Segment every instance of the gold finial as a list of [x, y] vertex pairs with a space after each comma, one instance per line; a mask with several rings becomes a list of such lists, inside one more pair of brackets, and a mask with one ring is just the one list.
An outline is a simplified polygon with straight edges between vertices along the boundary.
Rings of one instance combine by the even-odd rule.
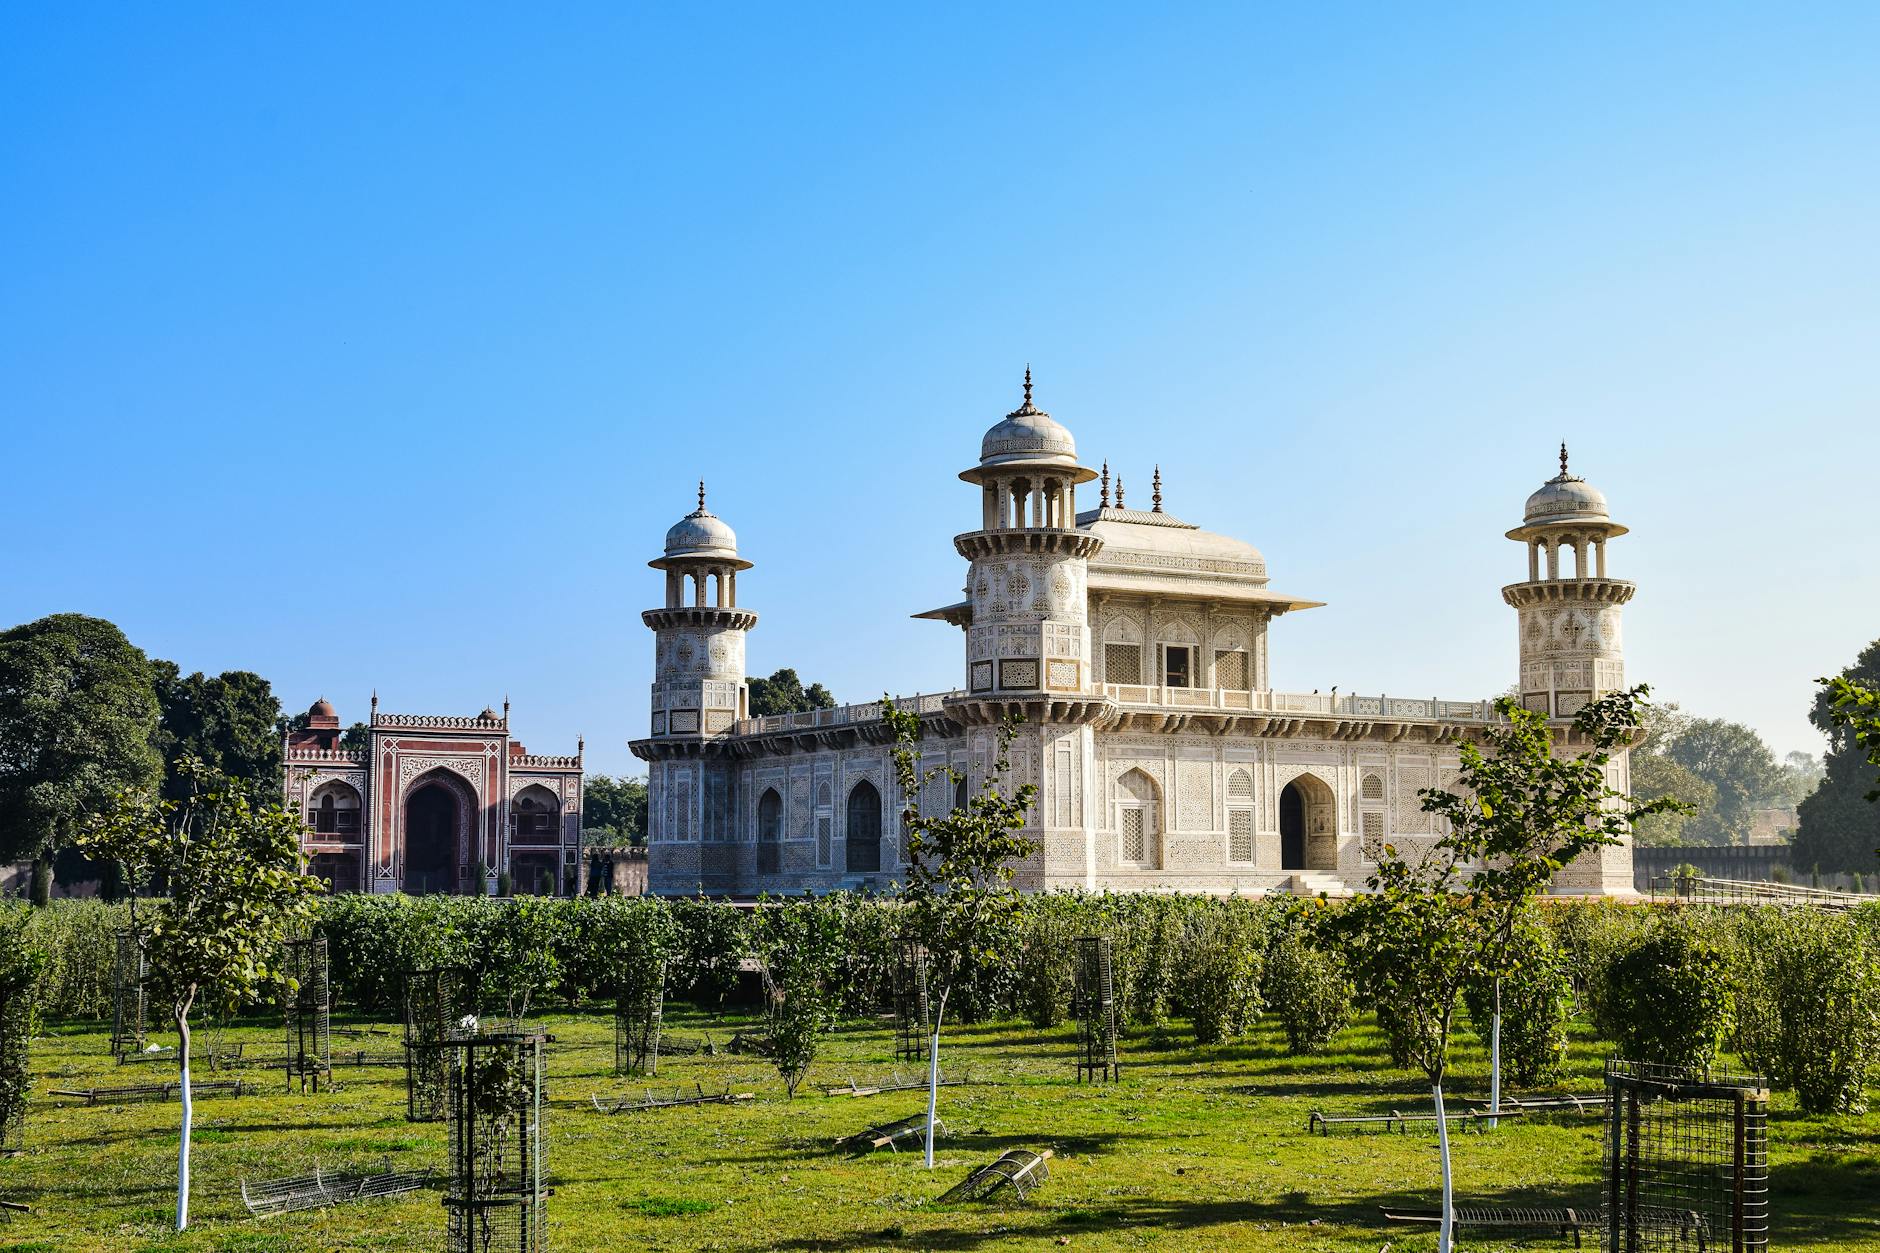
[[1569, 477], [1568, 464], [1568, 452], [1567, 445], [1563, 439], [1560, 448], [1560, 472], [1562, 479]]
[[702, 478], [698, 484], [698, 512], [705, 512], [706, 508], [706, 492], [705, 483]]
[[1032, 382], [1031, 369], [1028, 362], [1025, 372], [1023, 388], [1023, 397], [1025, 405], [1029, 406], [1032, 402], [1032, 392], [1033, 386]]
[[1155, 467], [1152, 483], [1152, 512], [1162, 513], [1161, 481], [1158, 463]]
[[1124, 490], [1123, 481], [1119, 473], [1116, 479], [1116, 506], [1119, 510], [1124, 508]]
[[1105, 508], [1109, 507], [1110, 499], [1110, 475], [1106, 459], [1103, 463], [1100, 479], [1100, 507]]

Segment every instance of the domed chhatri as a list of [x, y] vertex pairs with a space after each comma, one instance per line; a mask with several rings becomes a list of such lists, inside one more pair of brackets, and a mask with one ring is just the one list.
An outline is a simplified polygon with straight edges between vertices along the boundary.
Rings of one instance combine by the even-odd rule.
[[1069, 430], [1035, 405], [1032, 396], [1031, 370], [1027, 366], [1021, 405], [988, 430], [982, 440], [979, 466], [960, 475], [968, 481], [978, 481], [981, 469], [1058, 468], [1070, 472], [1071, 481], [1081, 483], [1096, 478], [1096, 472], [1077, 466], [1075, 442]]
[[[666, 559], [691, 557], [738, 563], [737, 539], [732, 527], [706, 509], [704, 484], [701, 480], [698, 490], [698, 507], [671, 527], [665, 536], [664, 555]], [[748, 568], [750, 563], [742, 563], [739, 568]]]
[[[1603, 493], [1582, 478], [1569, 473], [1567, 447], [1563, 441], [1560, 451], [1560, 473], [1545, 483], [1527, 499], [1525, 508], [1523, 528], [1564, 525], [1599, 525], [1610, 535], [1626, 534], [1626, 528], [1611, 523], [1607, 501]], [[1523, 537], [1510, 533], [1515, 538]]]
[[335, 706], [325, 697], [321, 697], [311, 706], [308, 712], [310, 718], [337, 718], [337, 713]]

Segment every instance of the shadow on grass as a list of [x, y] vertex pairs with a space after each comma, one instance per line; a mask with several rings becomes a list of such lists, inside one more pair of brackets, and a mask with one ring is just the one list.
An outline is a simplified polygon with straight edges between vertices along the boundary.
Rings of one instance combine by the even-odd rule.
[[[1059, 1208], [1010, 1202], [981, 1206], [933, 1206], [926, 1214], [998, 1213], [1013, 1220], [988, 1230], [876, 1228], [837, 1236], [811, 1237], [748, 1247], [750, 1253], [763, 1249], [836, 1251], [905, 1246], [930, 1250], [969, 1250], [1019, 1236], [1047, 1237], [1093, 1230], [1188, 1235], [1192, 1247], [1199, 1247], [1201, 1231], [1233, 1224], [1282, 1225], [1324, 1225], [1374, 1230], [1388, 1245], [1390, 1231], [1407, 1233], [1418, 1228], [1389, 1223], [1383, 1218], [1383, 1207], [1433, 1210], [1439, 1202], [1434, 1190], [1428, 1193], [1394, 1192], [1317, 1201], [1298, 1191], [1267, 1200], [1113, 1199], [1099, 1206]], [[1778, 1245], [1790, 1242], [1841, 1243], [1851, 1247], [1871, 1247], [1880, 1235], [1880, 1162], [1815, 1159], [1774, 1168], [1771, 1173], [1772, 1236]], [[1472, 1193], [1458, 1198], [1458, 1205], [1595, 1209], [1601, 1201], [1595, 1182], [1560, 1188], [1527, 1188]], [[1507, 1229], [1551, 1246], [1559, 1243], [1559, 1233], [1539, 1225], [1532, 1229]], [[1596, 1229], [1581, 1232], [1584, 1248], [1597, 1248], [1600, 1237]]]

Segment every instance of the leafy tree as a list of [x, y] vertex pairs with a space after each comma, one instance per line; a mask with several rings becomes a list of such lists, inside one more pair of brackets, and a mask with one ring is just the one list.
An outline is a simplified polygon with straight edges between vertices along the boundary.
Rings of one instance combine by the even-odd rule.
[[1413, 864], [1388, 845], [1365, 892], [1327, 920], [1367, 1001], [1389, 1008], [1398, 1047], [1432, 1086], [1444, 1180], [1440, 1250], [1453, 1249], [1453, 1192], [1443, 1094], [1458, 999], [1466, 984], [1518, 975], [1524, 951], [1515, 941], [1515, 925], [1534, 898], [1549, 887], [1556, 873], [1583, 854], [1621, 841], [1638, 819], [1679, 804], [1669, 797], [1640, 802], [1609, 787], [1604, 770], [1614, 754], [1636, 737], [1645, 688], [1609, 695], [1580, 709], [1572, 728], [1586, 747], [1573, 757], [1557, 756], [1547, 719], [1504, 697], [1495, 703], [1503, 722], [1486, 728], [1481, 746], [1467, 741], [1459, 746], [1461, 792], [1424, 788], [1421, 805], [1447, 828], [1428, 854]]
[[155, 787], [161, 762], [153, 743], [158, 726], [158, 708], [148, 659], [110, 622], [75, 614], [58, 614], [0, 633], [0, 860], [34, 859], [32, 900], [46, 905], [51, 893], [54, 853], [74, 839], [86, 817], [108, 808], [122, 790]]
[[1285, 1027], [1289, 1052], [1296, 1055], [1319, 1052], [1349, 1025], [1354, 1013], [1352, 985], [1343, 960], [1329, 945], [1315, 943], [1314, 907], [1302, 902], [1285, 906], [1275, 925], [1267, 956], [1262, 993]]
[[1853, 664], [1831, 679], [1823, 679], [1810, 713], [1810, 721], [1828, 737], [1822, 783], [1799, 805], [1794, 854], [1797, 865], [1819, 865], [1823, 870], [1873, 872], [1880, 863], [1880, 806], [1870, 803], [1880, 796], [1880, 694], [1880, 639], [1866, 646]]
[[1464, 985], [1463, 993], [1472, 1026], [1486, 1046], [1491, 1043], [1496, 1018], [1502, 1019], [1500, 1042], [1512, 1081], [1529, 1088], [1556, 1079], [1569, 1049], [1568, 1027], [1573, 992], [1565, 958], [1548, 927], [1531, 908], [1517, 920], [1511, 934], [1510, 974], [1498, 979], [1480, 979]]
[[1264, 921], [1238, 902], [1210, 902], [1190, 920], [1185, 957], [1186, 997], [1197, 1044], [1214, 1044], [1243, 1035], [1256, 1022], [1266, 1005], [1262, 999], [1262, 977], [1265, 971], [1266, 943]]
[[190, 1017], [199, 1001], [213, 1013], [229, 1014], [286, 980], [280, 964], [284, 942], [295, 925], [311, 916], [321, 880], [306, 873], [300, 846], [302, 822], [277, 802], [255, 805], [243, 786], [190, 760], [178, 767], [194, 789], [180, 800], [127, 791], [114, 809], [98, 818], [76, 837], [91, 855], [119, 862], [133, 886], [162, 888], [164, 897], [143, 903], [133, 894], [129, 927], [149, 962], [156, 994], [168, 1001], [178, 1038], [182, 1098], [176, 1230], [187, 1227], [192, 1112], [190, 1089]]
[[1734, 1020], [1735, 1002], [1729, 974], [1729, 954], [1717, 935], [1691, 916], [1675, 914], [1655, 920], [1647, 931], [1611, 951], [1594, 1008], [1595, 1025], [1603, 1037], [1614, 1042], [1627, 1059], [1683, 1068], [1705, 1068], [1712, 1064]]
[[930, 954], [929, 992], [933, 1007], [929, 1048], [929, 1091], [925, 1161], [932, 1168], [939, 1071], [940, 1034], [950, 996], [980, 962], [998, 957], [990, 942], [1017, 907], [1018, 896], [1012, 885], [1013, 863], [1035, 853], [1036, 842], [1020, 834], [1038, 789], [1026, 782], [1007, 795], [999, 786], [1009, 773], [1009, 748], [1018, 731], [1016, 719], [1000, 723], [993, 769], [964, 807], [937, 813], [922, 812], [921, 801], [932, 784], [945, 780], [944, 795], [952, 797], [965, 776], [948, 763], [923, 769], [920, 760], [921, 723], [917, 713], [900, 710], [884, 695], [883, 716], [894, 737], [893, 767], [904, 806], [902, 815], [909, 864], [903, 887], [915, 930]]
[[1790, 805], [1797, 805], [1818, 787], [1824, 776], [1824, 765], [1820, 758], [1806, 752], [1792, 751], [1784, 755], [1782, 768], [1785, 779], [1785, 798]]
[[753, 922], [758, 956], [781, 998], [775, 1003], [770, 1032], [773, 1059], [792, 1099], [815, 1057], [822, 1037], [834, 1026], [840, 1001], [838, 975], [847, 945], [838, 910], [816, 900], [797, 900], [759, 910]]
[[1691, 806], [1691, 810], [1675, 809], [1652, 815], [1641, 820], [1634, 834], [1635, 843], [1642, 846], [1679, 846], [1686, 843], [1685, 834], [1692, 820], [1692, 811], [1713, 812], [1717, 803], [1717, 788], [1659, 751], [1653, 751], [1649, 747], [1633, 752], [1631, 778], [1633, 794], [1642, 799], [1654, 799], [1661, 796], [1675, 796]]
[[362, 751], [368, 749], [370, 738], [368, 724], [362, 721], [355, 721], [342, 732], [339, 742], [340, 748], [350, 751]]
[[173, 662], [153, 658], [151, 667], [160, 716], [157, 743], [165, 761], [164, 796], [177, 800], [187, 795], [192, 782], [178, 770], [183, 761], [194, 758], [236, 782], [249, 786], [258, 798], [281, 793], [283, 764], [280, 731], [281, 707], [267, 680], [248, 671], [229, 671], [210, 678], [200, 671], [184, 677]]
[[1785, 800], [1789, 782], [1766, 743], [1750, 727], [1720, 719], [1694, 719], [1663, 749], [1666, 757], [1715, 789], [1716, 799], [1711, 808], [1700, 810], [1683, 829], [1684, 843], [1695, 845], [1746, 844], [1755, 809]]
[[1736, 948], [1743, 970], [1738, 979], [1735, 1048], [1749, 1065], [1796, 1091], [1801, 1110], [1813, 1114], [1859, 1112], [1865, 1108], [1867, 1081], [1880, 1054], [1880, 964], [1873, 943], [1858, 920], [1818, 909], [1760, 909], [1747, 919]]
[[753, 678], [749, 680], [749, 711], [752, 716], [768, 716], [835, 708], [836, 700], [819, 682], [805, 688], [794, 669], [783, 667], [767, 678]]
[[583, 788], [583, 820], [586, 828], [604, 831], [610, 839], [620, 843], [643, 844], [646, 838], [648, 782], [645, 778], [615, 778], [600, 773], [585, 777]]

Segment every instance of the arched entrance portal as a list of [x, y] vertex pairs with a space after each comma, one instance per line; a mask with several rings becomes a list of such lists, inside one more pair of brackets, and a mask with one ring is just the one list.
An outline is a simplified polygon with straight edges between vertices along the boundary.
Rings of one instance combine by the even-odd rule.
[[863, 780], [849, 794], [847, 807], [845, 867], [849, 873], [872, 873], [881, 870], [882, 808], [880, 794], [870, 782]]
[[1306, 870], [1306, 808], [1304, 791], [1297, 782], [1287, 783], [1281, 794], [1279, 804], [1279, 819], [1281, 842], [1281, 869]]
[[456, 836], [459, 826], [458, 799], [453, 791], [440, 783], [432, 782], [415, 789], [407, 800], [404, 826], [405, 842], [404, 891], [415, 894], [451, 892], [456, 889]]
[[1313, 775], [1304, 774], [1286, 784], [1279, 797], [1279, 811], [1281, 870], [1336, 871], [1338, 856], [1334, 796], [1329, 786]]

